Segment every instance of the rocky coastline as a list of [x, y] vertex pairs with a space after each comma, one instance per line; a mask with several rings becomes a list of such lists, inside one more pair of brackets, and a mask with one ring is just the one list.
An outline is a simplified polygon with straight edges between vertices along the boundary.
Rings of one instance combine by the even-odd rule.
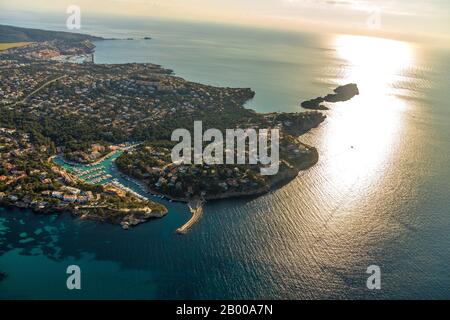
[[83, 219], [107, 223], [121, 225], [125, 229], [148, 221], [148, 220], [161, 218], [165, 216], [168, 212], [167, 208], [157, 211], [153, 210], [149, 207], [145, 207], [136, 209], [122, 209], [100, 208], [85, 208], [77, 206], [68, 206], [62, 207], [58, 206], [54, 206], [43, 208], [36, 207], [22, 202], [16, 203], [3, 199], [0, 199], [0, 206], [5, 207], [31, 210], [33, 213], [45, 215], [54, 214], [62, 214], [66, 213], [78, 218]]

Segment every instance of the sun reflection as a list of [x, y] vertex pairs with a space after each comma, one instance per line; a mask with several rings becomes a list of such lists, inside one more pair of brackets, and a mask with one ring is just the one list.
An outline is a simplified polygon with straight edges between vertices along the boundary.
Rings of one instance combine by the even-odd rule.
[[339, 36], [336, 40], [335, 45], [338, 57], [346, 62], [347, 69], [345, 81], [357, 81], [359, 86], [363, 90], [365, 95], [370, 95], [375, 98], [382, 98], [389, 94], [393, 94], [393, 85], [403, 77], [406, 70], [411, 64], [413, 60], [413, 56], [412, 47], [407, 43], [398, 41], [367, 37], [355, 36]]
[[408, 67], [413, 63], [414, 57], [412, 48], [408, 43], [377, 38], [354, 36], [340, 36], [335, 39], [336, 58], [342, 62], [338, 74], [344, 75], [336, 79], [336, 84], [357, 83], [360, 90], [360, 95], [347, 102], [334, 105], [328, 115], [328, 126], [324, 139], [326, 152], [328, 176], [332, 179], [332, 188], [338, 188], [340, 192], [351, 192], [353, 197], [370, 192], [370, 188], [383, 174], [389, 162], [390, 156], [395, 153], [395, 147], [400, 138], [402, 125], [402, 112], [406, 106], [406, 102], [396, 95], [396, 86], [406, 75]]

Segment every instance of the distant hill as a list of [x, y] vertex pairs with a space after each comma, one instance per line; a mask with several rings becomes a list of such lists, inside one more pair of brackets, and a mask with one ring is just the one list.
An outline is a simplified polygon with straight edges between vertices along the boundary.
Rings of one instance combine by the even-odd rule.
[[36, 29], [24, 28], [12, 26], [4, 25], [0, 25], [0, 43], [23, 42], [36, 42], [52, 40], [80, 41], [89, 40], [93, 41], [100, 40], [104, 40], [104, 38], [92, 36], [91, 35], [76, 33], [55, 31], [51, 31]]

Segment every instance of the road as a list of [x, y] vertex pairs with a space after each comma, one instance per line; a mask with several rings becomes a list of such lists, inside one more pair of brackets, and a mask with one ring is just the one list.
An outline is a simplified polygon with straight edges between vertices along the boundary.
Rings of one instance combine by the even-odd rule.
[[20, 103], [24, 103], [27, 99], [41, 90], [52, 83], [57, 81], [61, 79], [66, 77], [68, 75], [63, 75], [48, 81], [40, 86], [40, 87], [36, 89], [28, 95], [23, 99], [20, 101], [16, 102], [10, 106], [14, 106]]

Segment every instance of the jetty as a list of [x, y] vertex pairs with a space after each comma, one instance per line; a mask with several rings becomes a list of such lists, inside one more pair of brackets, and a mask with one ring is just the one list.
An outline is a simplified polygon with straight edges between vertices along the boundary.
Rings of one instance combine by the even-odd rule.
[[179, 234], [186, 234], [192, 227], [194, 225], [198, 222], [203, 214], [203, 208], [204, 202], [201, 198], [196, 198], [191, 200], [188, 204], [190, 210], [192, 214], [192, 218], [181, 227], [175, 231]]

